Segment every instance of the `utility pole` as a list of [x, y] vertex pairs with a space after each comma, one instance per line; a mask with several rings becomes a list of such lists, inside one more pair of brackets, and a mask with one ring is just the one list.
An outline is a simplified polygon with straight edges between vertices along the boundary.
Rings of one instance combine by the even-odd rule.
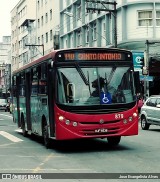
[[[114, 46], [116, 49], [117, 45], [117, 12], [116, 5], [117, 5], [116, 1], [112, 2], [108, 2], [101, 0], [86, 0], [87, 4], [87, 12], [93, 11], [94, 12], [98, 11], [96, 12], [101, 13], [99, 12], [104, 11], [108, 12], [113, 15], [114, 19]], [[110, 9], [105, 5], [112, 5], [113, 7], [114, 8]]]

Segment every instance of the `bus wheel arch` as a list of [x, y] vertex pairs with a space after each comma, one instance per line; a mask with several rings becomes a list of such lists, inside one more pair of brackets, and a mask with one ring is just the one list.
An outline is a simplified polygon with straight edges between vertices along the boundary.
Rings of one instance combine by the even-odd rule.
[[26, 126], [25, 122], [24, 115], [25, 114], [21, 113], [21, 127], [23, 136], [26, 137], [27, 135]]
[[42, 132], [43, 142], [46, 148], [49, 148], [50, 141], [49, 140], [48, 124], [47, 123], [46, 117], [43, 115], [42, 118]]

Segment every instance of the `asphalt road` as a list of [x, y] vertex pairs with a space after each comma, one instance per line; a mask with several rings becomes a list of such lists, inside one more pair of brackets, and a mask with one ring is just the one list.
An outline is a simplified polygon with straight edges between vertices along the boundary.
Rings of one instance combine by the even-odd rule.
[[[97, 181], [126, 181], [146, 181], [160, 181], [160, 179], [156, 179], [156, 174], [149, 179], [148, 178], [149, 173], [160, 173], [160, 157], [159, 153], [160, 149], [160, 126], [151, 126], [149, 131], [144, 131], [139, 128], [139, 136], [122, 137], [120, 144], [116, 147], [110, 147], [105, 139], [85, 140], [58, 142], [53, 142], [53, 146], [49, 149], [46, 149], [43, 145], [41, 139], [38, 137], [23, 137], [22, 133], [17, 128], [16, 124], [12, 122], [12, 114], [0, 111], [0, 174], [16, 174], [20, 173], [27, 174], [46, 174], [44, 181], [78, 181]], [[131, 179], [135, 175], [141, 175], [145, 178], [147, 175], [147, 179]], [[34, 181], [31, 179], [21, 179], [21, 181]], [[117, 175], [120, 175], [123, 179], [117, 179]], [[28, 178], [25, 176], [19, 176], [22, 178]], [[12, 181], [17, 181], [16, 179], [12, 179]], [[39, 179], [41, 176], [37, 176]], [[85, 175], [89, 173], [86, 177]]]

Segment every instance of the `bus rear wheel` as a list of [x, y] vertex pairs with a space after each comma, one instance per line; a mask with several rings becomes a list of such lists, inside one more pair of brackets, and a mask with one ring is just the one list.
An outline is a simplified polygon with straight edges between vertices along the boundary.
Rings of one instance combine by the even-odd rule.
[[108, 143], [109, 145], [114, 146], [118, 145], [121, 139], [121, 136], [117, 136], [113, 137], [107, 137]]
[[50, 143], [49, 138], [48, 129], [47, 125], [43, 125], [43, 132], [42, 130], [43, 136], [43, 142], [46, 148], [49, 148]]

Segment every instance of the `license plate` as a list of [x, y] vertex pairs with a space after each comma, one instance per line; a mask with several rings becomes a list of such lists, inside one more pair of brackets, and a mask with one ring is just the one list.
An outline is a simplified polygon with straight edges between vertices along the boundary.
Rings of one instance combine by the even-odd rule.
[[95, 133], [105, 133], [109, 130], [105, 129], [97, 129], [96, 128]]

